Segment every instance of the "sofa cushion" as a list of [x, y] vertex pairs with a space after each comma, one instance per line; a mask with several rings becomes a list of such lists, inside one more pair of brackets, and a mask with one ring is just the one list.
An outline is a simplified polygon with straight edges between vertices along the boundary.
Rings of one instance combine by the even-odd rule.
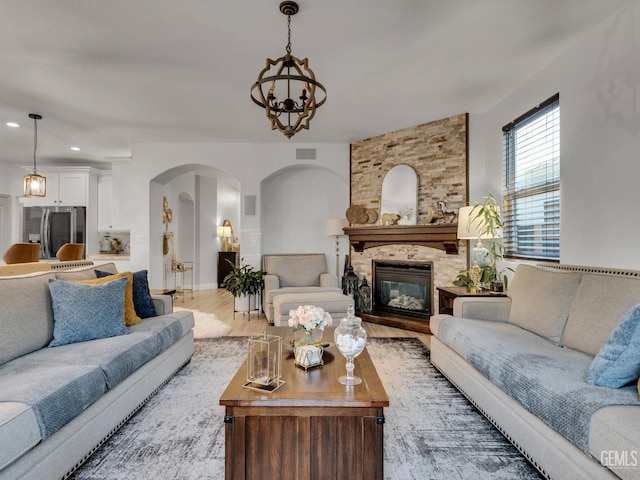
[[47, 346], [53, 337], [53, 313], [48, 283], [50, 279], [55, 279], [55, 273], [50, 271], [12, 277], [0, 277], [0, 364]]
[[624, 277], [612, 275], [588, 273], [584, 273], [572, 304], [563, 338], [563, 345], [583, 352], [592, 356], [596, 356], [624, 314], [633, 306], [640, 303], [640, 277]]
[[562, 272], [547, 270], [523, 264], [519, 264], [508, 291], [508, 295], [512, 300], [509, 322], [550, 340], [557, 345], [561, 345], [562, 335], [576, 290], [580, 281], [581, 274], [577, 272]]
[[640, 376], [640, 304], [631, 308], [620, 320], [618, 324], [591, 363], [586, 378], [588, 383], [595, 385], [612, 388], [619, 388], [633, 382], [635, 384]]
[[124, 292], [128, 278], [122, 278], [102, 284], [89, 285], [58, 280], [49, 280], [49, 287], [51, 294], [54, 316], [54, 326], [53, 339], [48, 346], [52, 347], [90, 340], [128, 334], [124, 321]]
[[[152, 297], [151, 297], [147, 274], [147, 270], [142, 270], [137, 272], [133, 272], [132, 283], [132, 295], [133, 307], [135, 311], [135, 315], [141, 319], [157, 316]], [[101, 271], [96, 269], [95, 272], [97, 278], [102, 278], [115, 275], [110, 272]], [[127, 319], [127, 311], [125, 311], [125, 320], [128, 326], [133, 325], [140, 322], [130, 323]]]
[[626, 461], [621, 461], [614, 465], [610, 465], [611, 470], [622, 478], [637, 478], [640, 472], [638, 467], [640, 438], [640, 415], [638, 415], [638, 407], [630, 406], [611, 406], [600, 409], [592, 415], [589, 433], [589, 450], [595, 459], [599, 460], [612, 458], [612, 455], [627, 456]]
[[274, 255], [268, 257], [266, 267], [267, 273], [277, 275], [280, 281], [280, 287], [320, 286], [320, 275], [327, 271], [325, 255], [312, 254], [308, 255], [286, 255], [280, 256]]
[[[326, 292], [342, 293], [342, 289], [335, 287], [286, 287], [282, 288], [269, 290], [265, 293], [267, 299], [267, 303], [272, 304], [276, 296], [287, 294], [310, 294]], [[310, 303], [304, 301], [301, 303]]]
[[0, 402], [0, 444], [2, 447], [0, 450], [0, 470], [21, 456], [40, 442], [41, 436], [37, 420], [33, 409], [28, 405], [18, 402]]

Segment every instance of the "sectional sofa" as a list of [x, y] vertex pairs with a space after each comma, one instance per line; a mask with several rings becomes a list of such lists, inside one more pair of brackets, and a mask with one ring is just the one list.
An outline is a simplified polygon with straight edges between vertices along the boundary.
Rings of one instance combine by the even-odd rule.
[[[137, 303], [132, 314], [126, 287], [134, 276], [122, 273], [118, 279], [97, 279], [96, 268], [105, 276], [118, 273], [113, 263], [66, 270], [56, 269], [22, 275], [0, 276], [0, 479], [45, 479], [65, 478], [141, 407], [174, 373], [190, 360], [194, 349], [192, 329], [194, 325], [193, 313], [186, 311], [172, 313], [171, 298], [166, 296], [149, 297], [145, 309], [153, 308], [153, 316], [139, 320]], [[123, 314], [126, 321], [137, 318], [128, 326], [122, 326]], [[70, 281], [88, 280], [95, 285]]]
[[485, 298], [464, 297], [455, 299], [453, 315], [438, 315], [431, 318], [431, 361], [538, 469], [546, 478], [561, 479], [613, 478], [640, 479], [640, 405], [637, 384], [640, 373], [640, 272], [555, 264], [551, 265], [519, 265], [511, 283], [507, 297]]

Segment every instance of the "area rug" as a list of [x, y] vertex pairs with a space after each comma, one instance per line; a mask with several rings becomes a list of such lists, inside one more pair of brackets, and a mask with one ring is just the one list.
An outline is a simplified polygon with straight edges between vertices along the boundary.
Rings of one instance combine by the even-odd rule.
[[173, 311], [182, 311], [189, 310], [194, 313], [195, 325], [193, 330], [194, 334], [194, 338], [199, 339], [220, 337], [228, 334], [232, 330], [231, 326], [220, 320], [213, 314], [203, 312], [174, 306]]
[[[390, 399], [390, 407], [385, 409], [384, 452], [385, 480], [457, 479], [541, 479], [536, 471], [519, 453], [430, 363], [427, 348], [417, 339], [371, 338], [367, 346]], [[189, 479], [224, 479], [224, 408], [218, 405], [219, 396], [246, 357], [247, 337], [224, 337], [196, 341], [193, 360], [175, 375], [138, 413], [107, 442], [71, 478], [76, 480]]]

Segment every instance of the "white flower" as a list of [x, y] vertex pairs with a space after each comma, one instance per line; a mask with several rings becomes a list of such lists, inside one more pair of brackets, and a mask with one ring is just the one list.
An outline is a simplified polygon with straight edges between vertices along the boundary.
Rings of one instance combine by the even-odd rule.
[[304, 328], [309, 331], [318, 328], [322, 331], [332, 320], [330, 314], [324, 311], [321, 307], [317, 307], [310, 305], [303, 305], [294, 310], [290, 310], [288, 323], [294, 330], [298, 330]]

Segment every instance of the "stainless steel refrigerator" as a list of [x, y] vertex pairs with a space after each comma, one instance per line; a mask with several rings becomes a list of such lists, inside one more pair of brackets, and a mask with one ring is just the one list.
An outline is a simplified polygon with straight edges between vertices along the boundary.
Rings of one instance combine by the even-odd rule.
[[64, 243], [85, 243], [86, 235], [86, 207], [50, 207], [23, 207], [23, 242], [40, 243], [40, 260], [55, 259], [56, 252]]

